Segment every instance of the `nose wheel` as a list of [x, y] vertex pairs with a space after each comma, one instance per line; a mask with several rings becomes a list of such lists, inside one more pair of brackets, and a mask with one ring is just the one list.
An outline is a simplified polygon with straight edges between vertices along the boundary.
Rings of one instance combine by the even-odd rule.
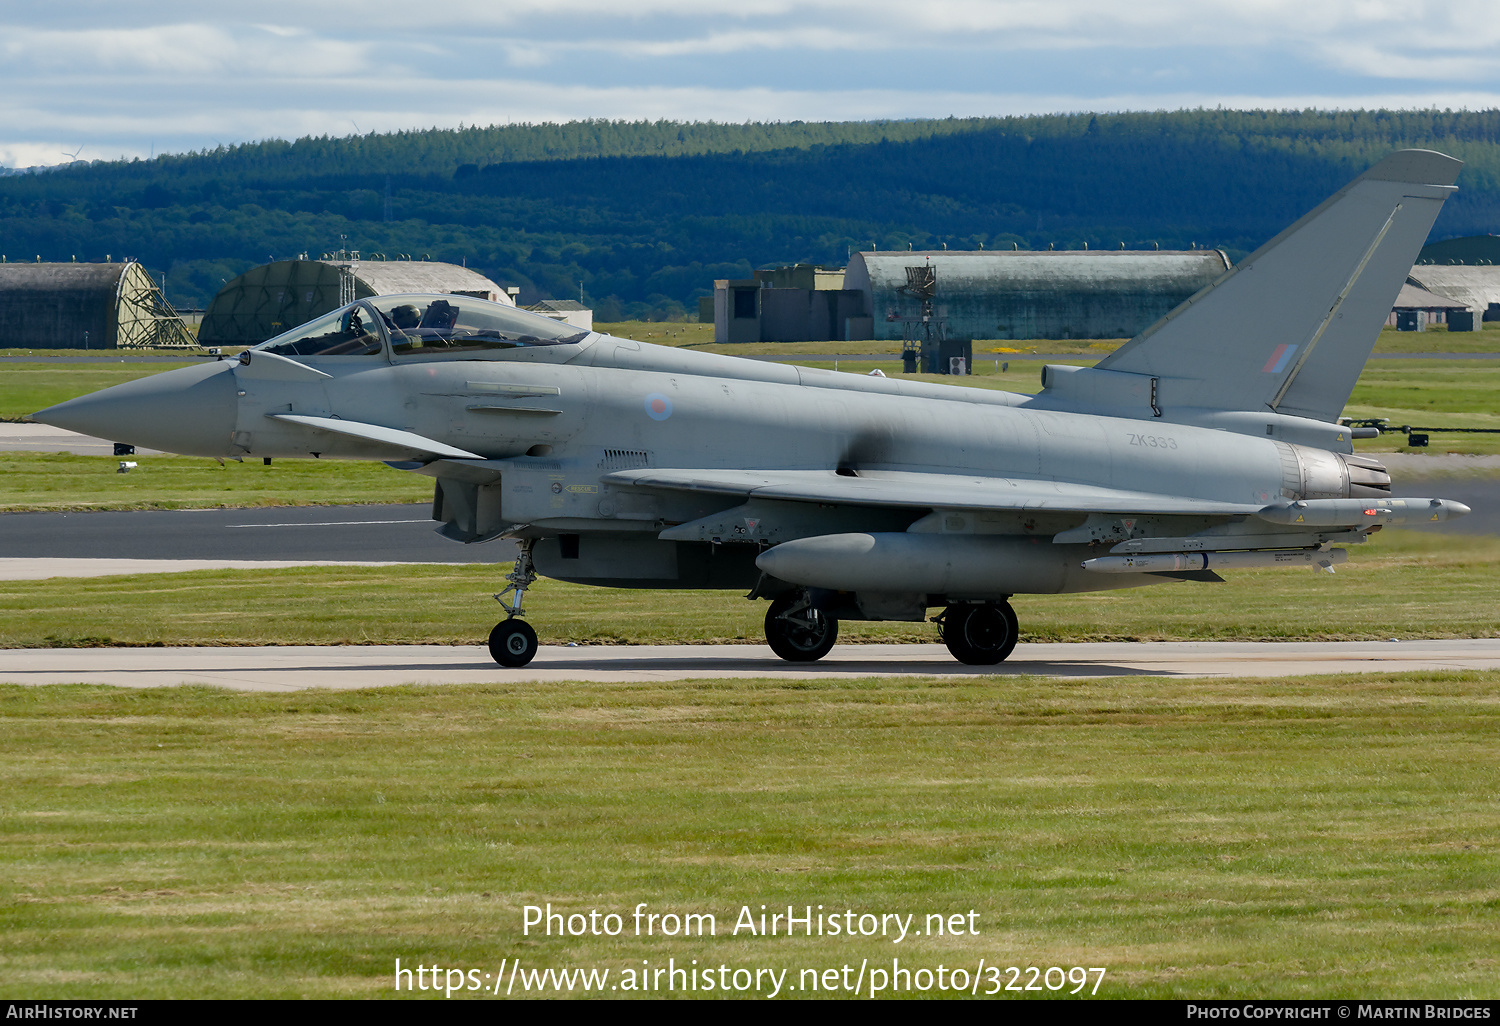
[[809, 662], [818, 660], [829, 652], [837, 640], [838, 620], [822, 610], [813, 607], [809, 596], [804, 592], [780, 597], [772, 602], [765, 619], [765, 632], [767, 643], [776, 655], [785, 660], [795, 662]]
[[536, 632], [526, 621], [513, 617], [501, 622], [494, 627], [488, 638], [488, 647], [493, 660], [501, 666], [514, 668], [527, 665], [536, 655], [539, 645]]
[[[536, 632], [525, 620], [521, 619], [524, 594], [537, 577], [533, 567], [532, 556], [533, 540], [527, 539], [519, 543], [517, 560], [511, 572], [505, 578], [509, 586], [495, 597], [509, 615], [493, 628], [488, 638], [489, 652], [496, 663], [502, 666], [512, 668], [525, 666], [536, 656], [539, 645]], [[514, 601], [508, 601], [506, 597], [514, 593]]]
[[1018, 620], [1008, 601], [995, 603], [975, 604], [957, 604], [948, 606], [940, 620], [942, 639], [952, 655], [961, 662], [970, 665], [992, 665], [1000, 663], [1010, 655], [1018, 640]]

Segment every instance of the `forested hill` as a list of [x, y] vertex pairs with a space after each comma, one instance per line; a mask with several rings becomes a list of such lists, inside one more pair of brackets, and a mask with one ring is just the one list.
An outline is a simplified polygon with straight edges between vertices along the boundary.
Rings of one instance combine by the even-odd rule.
[[1468, 162], [1434, 232], [1434, 239], [1500, 230], [1500, 112], [1274, 112], [1186, 111], [1169, 113], [925, 121], [727, 125], [596, 121], [261, 142], [145, 161], [80, 163], [38, 173], [0, 176], [0, 251], [9, 259], [90, 260], [131, 255], [168, 279], [169, 297], [182, 306], [204, 305], [224, 280], [267, 260], [348, 247], [372, 254], [465, 262], [500, 282], [523, 286], [522, 299], [584, 297], [603, 319], [680, 314], [718, 278], [747, 276], [753, 267], [789, 262], [843, 263], [849, 249], [1002, 246], [1080, 248], [1219, 246], [1238, 256], [1251, 250], [1389, 151], [1411, 145], [1438, 149]]

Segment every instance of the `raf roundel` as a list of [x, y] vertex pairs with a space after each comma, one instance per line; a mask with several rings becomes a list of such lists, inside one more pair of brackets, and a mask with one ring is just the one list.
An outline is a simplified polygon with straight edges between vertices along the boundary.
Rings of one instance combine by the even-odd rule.
[[659, 393], [652, 393], [645, 397], [644, 406], [648, 416], [657, 421], [664, 421], [671, 416], [673, 407], [670, 399]]

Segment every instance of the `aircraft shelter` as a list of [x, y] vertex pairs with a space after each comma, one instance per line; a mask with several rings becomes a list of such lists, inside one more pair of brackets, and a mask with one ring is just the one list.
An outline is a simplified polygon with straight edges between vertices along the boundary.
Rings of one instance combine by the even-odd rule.
[[902, 340], [923, 314], [921, 298], [911, 292], [909, 269], [930, 268], [936, 273], [931, 315], [942, 320], [947, 337], [974, 339], [1027, 339], [1130, 338], [1228, 271], [1231, 262], [1221, 250], [1202, 249], [1186, 251], [874, 251], [853, 253], [845, 270], [804, 265], [757, 272], [754, 279], [715, 281], [714, 313], [716, 341]]
[[119, 349], [150, 347], [195, 347], [197, 341], [165, 299], [158, 285], [138, 262], [125, 261], [104, 263], [48, 263], [0, 262], [0, 348]]

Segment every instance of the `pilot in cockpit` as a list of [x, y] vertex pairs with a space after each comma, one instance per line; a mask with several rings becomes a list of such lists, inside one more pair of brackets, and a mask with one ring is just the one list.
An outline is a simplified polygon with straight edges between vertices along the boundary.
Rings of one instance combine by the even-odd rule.
[[392, 309], [390, 313], [390, 322], [396, 329], [407, 330], [416, 328], [420, 322], [420, 314], [416, 306], [409, 304], [403, 304]]

